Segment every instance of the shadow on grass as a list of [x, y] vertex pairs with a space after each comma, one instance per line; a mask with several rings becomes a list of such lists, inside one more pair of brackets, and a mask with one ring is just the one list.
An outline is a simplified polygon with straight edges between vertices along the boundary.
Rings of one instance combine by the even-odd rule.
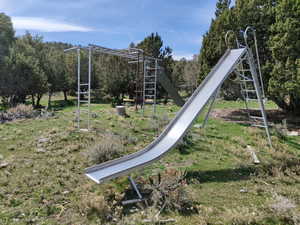
[[[77, 99], [74, 99], [70, 100], [66, 100], [68, 101], [62, 100], [55, 100], [51, 101], [51, 109], [56, 110], [54, 111], [59, 110], [60, 110], [72, 107], [77, 106]], [[92, 99], [91, 100], [91, 104], [108, 104], [108, 102]]]
[[292, 140], [288, 139], [287, 141], [286, 139], [286, 143], [294, 148], [297, 148], [295, 149], [300, 150], [300, 144], [296, 142], [295, 142]]
[[251, 174], [255, 172], [257, 168], [253, 167], [249, 166], [250, 167], [244, 167], [233, 169], [210, 170], [208, 171], [188, 171], [186, 176], [188, 183], [193, 182], [193, 180], [196, 180], [201, 183], [216, 182], [228, 182], [246, 180], [250, 179]]

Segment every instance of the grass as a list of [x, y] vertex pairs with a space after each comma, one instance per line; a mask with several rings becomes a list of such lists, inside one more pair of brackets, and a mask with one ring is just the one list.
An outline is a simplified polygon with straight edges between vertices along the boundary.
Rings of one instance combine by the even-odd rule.
[[[55, 96], [54, 103], [55, 116], [48, 119], [33, 119], [19, 120], [0, 125], [0, 165], [4, 162], [9, 164], [0, 169], [0, 224], [99, 224], [104, 223], [101, 215], [108, 210], [102, 208], [91, 215], [91, 209], [98, 209], [93, 204], [99, 203], [110, 194], [122, 195], [129, 184], [125, 176], [98, 186], [83, 175], [84, 168], [91, 166], [87, 157], [87, 152], [93, 144], [108, 133], [119, 136], [124, 144], [124, 155], [139, 150], [154, 140], [161, 130], [166, 120], [174, 117], [179, 108], [171, 104], [158, 106], [158, 113], [162, 118], [156, 127], [148, 111], [145, 118], [141, 112], [135, 112], [134, 107], [127, 107], [128, 118], [118, 117], [110, 104], [92, 104], [92, 111], [97, 114], [92, 120], [92, 131], [87, 133], [77, 131], [74, 120], [76, 107], [70, 102], [66, 106], [59, 96]], [[170, 212], [161, 216], [175, 219], [177, 224], [299, 224], [300, 198], [300, 137], [279, 137], [271, 130], [274, 149], [269, 149], [263, 130], [217, 119], [211, 119], [205, 129], [191, 128], [192, 143], [185, 146], [183, 150], [173, 149], [167, 156], [143, 170], [132, 174], [137, 178], [146, 178], [169, 169], [186, 170], [187, 188], [197, 205], [199, 213], [185, 216], [177, 212]], [[141, 220], [149, 215], [151, 211], [140, 211], [123, 215], [120, 221], [111, 222], [113, 224], [142, 224]], [[236, 108], [244, 107], [242, 102], [234, 102], [218, 101], [215, 107], [219, 109]], [[246, 150], [246, 144], [255, 148], [262, 163], [258, 165], [253, 164], [250, 154]], [[275, 108], [275, 104], [269, 103], [266, 108]], [[204, 116], [200, 116], [196, 123], [201, 123]], [[292, 204], [285, 204], [284, 197]], [[47, 103], [45, 98], [41, 104]]]

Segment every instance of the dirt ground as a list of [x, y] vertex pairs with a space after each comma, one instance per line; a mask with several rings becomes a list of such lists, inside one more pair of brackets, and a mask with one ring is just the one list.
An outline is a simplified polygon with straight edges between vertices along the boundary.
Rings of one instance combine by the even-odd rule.
[[[296, 131], [300, 134], [300, 118], [292, 115], [287, 114], [280, 110], [266, 110], [268, 120], [271, 126], [273, 125], [280, 124], [284, 124], [284, 120], [286, 120], [287, 127], [289, 131]], [[220, 118], [226, 121], [234, 122], [242, 124], [250, 124], [249, 117], [248, 119], [247, 111], [244, 109], [214, 109], [211, 113], [211, 117], [214, 118]], [[260, 111], [258, 110], [250, 110], [250, 114], [254, 116], [261, 116]]]

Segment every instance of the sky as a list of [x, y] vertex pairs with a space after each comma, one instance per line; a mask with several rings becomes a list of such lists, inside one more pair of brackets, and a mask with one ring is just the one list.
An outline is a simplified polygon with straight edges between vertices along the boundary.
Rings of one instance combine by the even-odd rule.
[[21, 35], [28, 31], [34, 34], [38, 34], [43, 36], [45, 41], [57, 41], [83, 45], [92, 44], [96, 44], [111, 48], [127, 48], [131, 42], [137, 43], [141, 41], [152, 32], [158, 32], [164, 41], [164, 45], [172, 48], [174, 58], [177, 59], [184, 57], [190, 60], [194, 54], [198, 54], [201, 46], [203, 34], [208, 30], [211, 20], [214, 16], [216, 0], [200, 1], [202, 0], [0, 0], [0, 12], [3, 12], [11, 17], [17, 35]]

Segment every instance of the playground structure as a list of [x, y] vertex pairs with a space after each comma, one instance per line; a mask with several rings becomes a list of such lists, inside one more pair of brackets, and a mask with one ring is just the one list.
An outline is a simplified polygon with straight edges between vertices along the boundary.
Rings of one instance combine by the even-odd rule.
[[[135, 64], [135, 107], [137, 111], [139, 103], [144, 113], [145, 104], [152, 104], [153, 108], [153, 117], [156, 113], [157, 95], [157, 84], [159, 82], [178, 106], [183, 106], [184, 102], [171, 82], [164, 72], [163, 68], [159, 64], [161, 59], [156, 58], [146, 55], [142, 49], [135, 48], [119, 49], [112, 49], [96, 45], [89, 44], [87, 47], [77, 46], [64, 50], [64, 52], [77, 51], [77, 111], [76, 116], [77, 126], [79, 130], [86, 131], [90, 130], [91, 125], [90, 121], [91, 115], [91, 110], [90, 106], [91, 102], [91, 85], [92, 63], [92, 58], [93, 52], [121, 57], [127, 59], [129, 64]], [[83, 50], [88, 51], [88, 76], [81, 75], [81, 59], [80, 52]], [[82, 128], [80, 124], [81, 122], [81, 113], [87, 113], [87, 128]]]
[[[86, 175], [91, 179], [97, 183], [101, 183], [120, 176], [128, 174], [134, 170], [140, 169], [158, 160], [174, 147], [184, 136], [195, 120], [204, 109], [211, 99], [211, 102], [202, 127], [204, 127], [209, 117], [212, 106], [221, 87], [225, 80], [232, 74], [236, 74], [241, 84], [241, 89], [245, 102], [247, 110], [249, 111], [248, 104], [249, 101], [257, 101], [260, 109], [261, 117], [253, 116], [248, 113], [249, 119], [261, 122], [257, 126], [265, 129], [270, 147], [272, 147], [271, 139], [265, 110], [261, 84], [262, 80], [260, 72], [256, 72], [261, 69], [256, 63], [250, 47], [247, 42], [247, 33], [251, 28], [247, 29], [244, 36], [246, 45], [242, 47], [237, 41], [238, 49], [228, 49], [215, 66], [176, 115], [174, 119], [167, 126], [160, 136], [145, 148], [132, 154], [85, 169]], [[142, 201], [142, 197], [132, 178], [128, 177], [131, 183], [138, 196], [138, 199], [131, 200], [127, 203]], [[253, 29], [254, 37], [255, 39], [255, 32]]]

